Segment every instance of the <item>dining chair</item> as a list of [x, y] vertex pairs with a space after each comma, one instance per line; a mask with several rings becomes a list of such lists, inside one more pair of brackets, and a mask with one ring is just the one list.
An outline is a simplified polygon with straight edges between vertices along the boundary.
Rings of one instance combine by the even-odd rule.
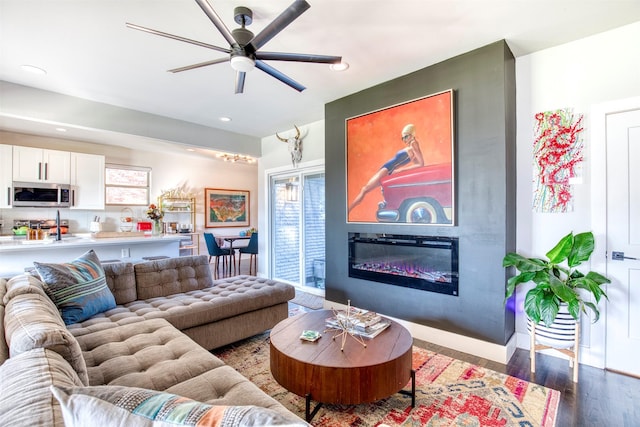
[[253, 275], [257, 275], [257, 265], [258, 243], [258, 233], [254, 231], [251, 235], [248, 245], [244, 247], [239, 248], [238, 271], [241, 272], [240, 267], [242, 258], [242, 254], [250, 254], [249, 264], [249, 274], [252, 275], [252, 265], [253, 267]]
[[[212, 233], [204, 233], [204, 237], [207, 248], [209, 255], [209, 262], [211, 262], [211, 258], [215, 257], [215, 272], [214, 276], [216, 279], [219, 275], [219, 260], [222, 256], [223, 264], [223, 271], [226, 271], [228, 263], [233, 262], [235, 263], [235, 257], [229, 249], [224, 249], [219, 246], [215, 237]], [[226, 260], [228, 256], [229, 260]]]

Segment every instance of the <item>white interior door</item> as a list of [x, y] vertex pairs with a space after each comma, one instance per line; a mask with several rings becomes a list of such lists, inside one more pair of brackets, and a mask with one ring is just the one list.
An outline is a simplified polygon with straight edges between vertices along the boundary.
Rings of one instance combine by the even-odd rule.
[[608, 287], [609, 302], [607, 306], [606, 333], [606, 368], [640, 377], [640, 311], [640, 113], [640, 109], [608, 115], [606, 122], [607, 170], [607, 276], [613, 281]]

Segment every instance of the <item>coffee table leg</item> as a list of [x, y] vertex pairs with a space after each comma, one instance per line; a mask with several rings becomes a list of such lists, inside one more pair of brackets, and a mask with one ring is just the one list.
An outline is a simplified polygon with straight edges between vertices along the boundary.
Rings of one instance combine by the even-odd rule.
[[310, 422], [312, 418], [316, 415], [320, 408], [321, 408], [322, 404], [321, 402], [318, 402], [316, 406], [313, 410], [313, 411], [310, 410], [311, 404], [311, 396], [310, 394], [306, 394], [305, 418], [306, 422]]
[[411, 391], [401, 390], [398, 392], [401, 394], [406, 395], [411, 397], [411, 406], [415, 408], [415, 370], [411, 370]]

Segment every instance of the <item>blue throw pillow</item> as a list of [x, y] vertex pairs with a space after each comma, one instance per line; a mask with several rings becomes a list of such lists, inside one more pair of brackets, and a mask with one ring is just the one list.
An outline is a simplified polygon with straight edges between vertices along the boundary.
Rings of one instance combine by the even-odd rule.
[[35, 268], [45, 286], [45, 290], [60, 311], [61, 317], [66, 325], [82, 322], [96, 314], [116, 307], [115, 299], [107, 284], [104, 271], [95, 252], [91, 250], [69, 263], [58, 264], [34, 262]]

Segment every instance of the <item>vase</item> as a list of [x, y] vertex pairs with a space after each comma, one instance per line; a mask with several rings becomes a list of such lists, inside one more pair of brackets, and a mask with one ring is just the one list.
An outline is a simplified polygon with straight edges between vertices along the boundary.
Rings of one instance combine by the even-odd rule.
[[[568, 311], [566, 304], [561, 304], [560, 309], [553, 323], [547, 327], [543, 322], [536, 324], [535, 331], [535, 339], [537, 343], [560, 349], [564, 349], [573, 347], [575, 339], [576, 321]], [[527, 328], [530, 334], [532, 322], [531, 319], [527, 319]]]
[[152, 233], [154, 236], [158, 236], [162, 234], [162, 222], [158, 220], [154, 220], [153, 223], [153, 228]]

